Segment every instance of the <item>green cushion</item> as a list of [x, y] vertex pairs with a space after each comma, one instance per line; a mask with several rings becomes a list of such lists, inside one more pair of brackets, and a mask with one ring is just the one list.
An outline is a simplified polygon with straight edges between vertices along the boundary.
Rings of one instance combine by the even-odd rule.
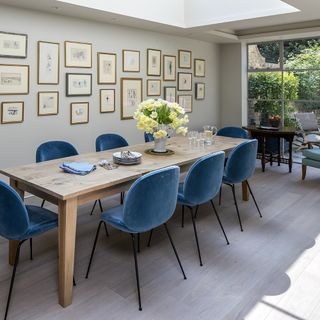
[[308, 158], [304, 158], [302, 161], [302, 164], [308, 166], [318, 168], [320, 168], [320, 161], [316, 161]]
[[303, 150], [303, 156], [305, 156], [305, 157], [316, 161], [320, 161], [320, 149], [307, 149]]

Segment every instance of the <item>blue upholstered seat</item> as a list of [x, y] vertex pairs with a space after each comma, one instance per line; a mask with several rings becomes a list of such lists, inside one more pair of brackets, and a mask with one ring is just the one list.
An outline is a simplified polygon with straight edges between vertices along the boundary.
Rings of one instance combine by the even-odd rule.
[[239, 127], [235, 127], [229, 126], [231, 127], [225, 127], [218, 130], [217, 135], [220, 136], [224, 136], [228, 137], [239, 138], [248, 139], [249, 137], [248, 131], [247, 131], [244, 129]]
[[[258, 141], [255, 139], [246, 141], [239, 144], [230, 154], [227, 160], [224, 171], [223, 182], [232, 188], [232, 191], [237, 213], [241, 231], [243, 231], [239, 210], [235, 193], [235, 184], [245, 182], [253, 199], [260, 216], [262, 217], [261, 213], [254, 196], [251, 188], [249, 184], [248, 179], [252, 177], [254, 173], [256, 164], [256, 158], [258, 145]], [[220, 201], [221, 199], [221, 191], [220, 193]]]
[[121, 136], [117, 134], [111, 133], [106, 133], [108, 134], [103, 134], [97, 137], [96, 142], [96, 151], [98, 152], [117, 148], [124, 147], [128, 146], [128, 142]]
[[[196, 217], [199, 206], [210, 201], [226, 240], [229, 243], [217, 212], [212, 201], [212, 199], [216, 196], [220, 189], [223, 175], [225, 153], [221, 151], [205, 156], [198, 160], [192, 165], [187, 174], [184, 183], [180, 183], [178, 191], [178, 203], [182, 205], [182, 227], [184, 222], [184, 207], [187, 206], [190, 210], [193, 224], [200, 263], [202, 266], [202, 261], [200, 252], [194, 216]], [[195, 216], [193, 213], [193, 207], [196, 207]]]
[[102, 224], [110, 224], [115, 228], [127, 233], [131, 233], [133, 251], [135, 264], [139, 304], [139, 310], [142, 310], [141, 305], [139, 278], [135, 240], [137, 234], [149, 231], [161, 225], [164, 225], [184, 277], [186, 279], [179, 257], [173, 244], [172, 239], [167, 227], [166, 223], [174, 213], [177, 201], [180, 168], [173, 166], [148, 173], [135, 181], [130, 188], [125, 199], [123, 204], [107, 210], [102, 213], [90, 259], [86, 277], [88, 277], [100, 229]]
[[155, 141], [154, 140], [153, 134], [147, 133], [145, 131], [144, 136], [144, 138], [146, 143], [149, 142]]
[[58, 225], [58, 215], [46, 209], [34, 206], [25, 206], [25, 205], [17, 192], [11, 187], [0, 180], [0, 236], [1, 236], [9, 240], [14, 240], [19, 241], [14, 266], [7, 303], [5, 315], [5, 319], [7, 318], [11, 297], [17, 265], [19, 260], [20, 248], [25, 241], [52, 229], [56, 228]]

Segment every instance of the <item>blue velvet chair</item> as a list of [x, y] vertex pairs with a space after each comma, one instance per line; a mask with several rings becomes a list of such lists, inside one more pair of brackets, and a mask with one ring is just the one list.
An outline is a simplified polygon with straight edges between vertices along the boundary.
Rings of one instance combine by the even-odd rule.
[[[106, 151], [107, 150], [124, 147], [128, 146], [128, 142], [121, 136], [117, 134], [111, 133], [107, 133], [109, 134], [103, 134], [97, 137], [95, 145], [96, 147], [96, 152]], [[100, 209], [100, 211], [103, 212], [103, 209], [102, 204], [100, 199], [96, 200], [91, 211], [90, 215], [92, 215], [95, 208], [98, 202]], [[125, 193], [121, 192], [120, 196], [121, 198], [120, 200], [122, 204], [123, 202], [124, 194]]]
[[260, 217], [262, 217], [261, 213], [254, 196], [251, 188], [249, 184], [248, 179], [253, 176], [255, 170], [256, 162], [256, 158], [258, 145], [258, 141], [255, 139], [243, 142], [233, 149], [228, 158], [225, 168], [223, 179], [223, 183], [231, 187], [234, 201], [237, 213], [241, 231], [243, 231], [243, 229], [238, 206], [236, 197], [235, 192], [235, 185], [240, 183], [245, 182], [254, 201], [256, 207], [258, 211]]
[[226, 127], [222, 128], [217, 131], [217, 136], [223, 136], [228, 137], [239, 138], [248, 139], [249, 137], [248, 131], [245, 130], [245, 129], [238, 127], [233, 127], [229, 126], [231, 127]]
[[31, 258], [32, 260], [32, 238], [57, 227], [58, 225], [58, 218], [56, 214], [46, 209], [34, 206], [25, 206], [19, 195], [13, 188], [1, 181], [0, 182], [0, 236], [4, 237], [5, 239], [19, 241], [16, 254], [7, 301], [4, 320], [7, 319], [16, 272], [19, 260], [20, 250], [21, 246], [25, 241], [30, 240]]
[[144, 138], [146, 143], [149, 142], [155, 141], [154, 140], [153, 134], [148, 133], [144, 132]]
[[[193, 225], [196, 242], [200, 264], [202, 266], [202, 262], [196, 226], [195, 219], [200, 205], [201, 205], [210, 201], [214, 212], [219, 223], [227, 243], [228, 245], [229, 242], [221, 222], [217, 211], [212, 200], [218, 193], [221, 185], [223, 174], [225, 153], [222, 151], [205, 156], [198, 160], [192, 165], [187, 174], [184, 183], [179, 184], [178, 203], [182, 205], [182, 227], [184, 223], [184, 209], [185, 207], [189, 208]], [[195, 213], [193, 212], [193, 208], [195, 208]]]
[[109, 224], [115, 228], [131, 235], [135, 267], [139, 306], [139, 310], [142, 310], [140, 292], [139, 275], [137, 259], [136, 240], [136, 235], [140, 233], [149, 231], [163, 224], [181, 269], [184, 279], [186, 279], [184, 271], [167, 226], [166, 222], [170, 219], [176, 208], [179, 180], [180, 169], [176, 166], [166, 168], [151, 172], [141, 177], [134, 182], [128, 192], [123, 204], [103, 212], [96, 234], [94, 243], [86, 275], [86, 278], [88, 278], [97, 241], [100, 229], [102, 224]]
[[[47, 161], [78, 155], [77, 151], [73, 145], [65, 141], [49, 141], [42, 144], [37, 148], [36, 153], [36, 161], [37, 163]], [[43, 207], [45, 202], [45, 200], [44, 199], [40, 207]]]

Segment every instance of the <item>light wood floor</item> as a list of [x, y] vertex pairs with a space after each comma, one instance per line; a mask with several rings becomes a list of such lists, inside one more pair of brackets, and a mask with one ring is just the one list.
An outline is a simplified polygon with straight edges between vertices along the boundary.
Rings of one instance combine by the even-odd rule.
[[[251, 182], [264, 218], [259, 217], [252, 200], [248, 203], [239, 202], [245, 231], [240, 232], [230, 191], [226, 186], [223, 190], [223, 204], [218, 209], [231, 243], [227, 246], [209, 206], [205, 205], [200, 210], [197, 222], [204, 266], [199, 266], [190, 216], [187, 216], [185, 229], [180, 228], [181, 211], [179, 207], [169, 226], [188, 278], [183, 279], [168, 241], [162, 229], [155, 232], [151, 248], [146, 247], [146, 234], [142, 238], [141, 244], [142, 250], [139, 256], [143, 311], [138, 311], [134, 270], [130, 239], [127, 235], [110, 228], [110, 239], [101, 233], [89, 280], [84, 278], [99, 217], [98, 210], [94, 216], [89, 216], [90, 206], [79, 208], [75, 274], [77, 285], [74, 290], [73, 305], [66, 309], [61, 308], [57, 302], [57, 232], [53, 231], [34, 240], [34, 261], [28, 260], [28, 244], [23, 249], [15, 285], [9, 319], [51, 320], [124, 319], [148, 320], [153, 319], [197, 319], [224, 320], [246, 319], [250, 320], [305, 319], [320, 319], [320, 170], [309, 169], [304, 183], [300, 178], [300, 165], [294, 165], [293, 174], [288, 174], [286, 166], [267, 168], [265, 174], [258, 168]], [[0, 239], [0, 309], [2, 318], [12, 269], [7, 264], [7, 242]], [[118, 204], [119, 196], [103, 201], [105, 208]], [[40, 203], [39, 198], [31, 201]], [[237, 190], [240, 199], [240, 186]]]

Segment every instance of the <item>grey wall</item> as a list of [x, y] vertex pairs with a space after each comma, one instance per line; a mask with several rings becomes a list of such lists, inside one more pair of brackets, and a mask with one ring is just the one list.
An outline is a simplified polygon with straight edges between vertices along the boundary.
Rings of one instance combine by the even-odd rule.
[[[0, 102], [23, 100], [25, 104], [25, 121], [21, 124], [0, 125], [0, 168], [32, 162], [35, 160], [35, 151], [37, 146], [46, 140], [57, 139], [67, 140], [74, 144], [80, 153], [93, 151], [95, 138], [100, 134], [106, 132], [117, 132], [124, 136], [131, 144], [143, 141], [143, 133], [136, 129], [136, 124], [134, 120], [120, 120], [120, 77], [142, 77], [146, 80], [146, 48], [152, 48], [161, 49], [163, 54], [170, 54], [177, 55], [178, 49], [187, 49], [192, 50], [193, 58], [206, 58], [206, 78], [194, 78], [193, 82], [206, 82], [206, 99], [202, 101], [194, 101], [193, 113], [189, 114], [191, 128], [201, 128], [203, 124], [212, 124], [219, 125], [220, 116], [219, 111], [219, 46], [214, 44], [156, 33], [104, 24], [66, 17], [22, 10], [4, 6], [0, 6], [1, 31], [24, 33], [28, 34], [28, 59], [16, 59], [0, 58], [0, 64], [30, 64], [30, 94], [25, 96], [0, 96]], [[60, 85], [38, 85], [36, 76], [37, 70], [37, 40], [60, 42]], [[63, 40], [90, 42], [93, 46], [93, 69], [64, 68], [63, 47]], [[117, 53], [118, 62], [117, 69], [117, 86], [97, 86], [96, 55], [99, 51]], [[78, 97], [69, 98], [65, 97], [65, 72], [89, 72], [93, 74], [93, 93], [91, 97]], [[37, 91], [60, 91], [60, 107], [58, 116], [37, 117]], [[123, 73], [121, 69], [121, 55], [122, 49], [136, 49], [141, 50], [141, 73]], [[90, 105], [90, 120], [89, 124], [70, 126], [70, 102], [88, 101]], [[116, 112], [111, 114], [99, 114], [99, 92], [100, 88], [116, 88]], [[146, 96], [146, 81], [143, 85], [144, 97]], [[170, 81], [161, 85], [173, 85]]]
[[241, 45], [239, 42], [234, 44], [224, 44], [220, 45], [220, 114], [221, 126], [242, 126], [242, 75], [241, 71], [242, 65]]

